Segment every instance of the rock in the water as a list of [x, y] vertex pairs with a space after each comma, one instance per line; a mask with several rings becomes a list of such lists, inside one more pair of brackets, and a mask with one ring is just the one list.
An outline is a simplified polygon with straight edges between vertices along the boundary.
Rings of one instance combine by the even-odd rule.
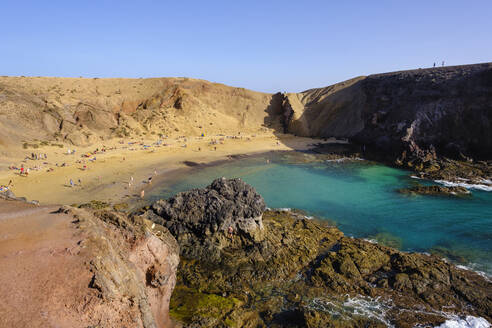
[[418, 185], [412, 187], [399, 189], [398, 192], [405, 194], [434, 195], [457, 196], [468, 195], [471, 193], [466, 188], [458, 186], [454, 186], [448, 187], [435, 185], [429, 186]]
[[[238, 179], [217, 179], [207, 188], [181, 193], [171, 199], [158, 201], [142, 215], [167, 227], [179, 242], [181, 253], [177, 287], [171, 301], [170, 312], [175, 319], [197, 327], [233, 326], [264, 327], [315, 327], [319, 326], [340, 327], [382, 327], [393, 323], [396, 327], [435, 326], [444, 322], [443, 309], [451, 313], [477, 315], [489, 320], [492, 316], [491, 283], [478, 274], [460, 269], [434, 256], [407, 253], [358, 239], [346, 237], [338, 229], [307, 218], [295, 212], [280, 212], [266, 211], [264, 202], [254, 189]], [[364, 316], [357, 314], [368, 306], [383, 311]], [[161, 278], [150, 271], [149, 285], [155, 284]], [[229, 226], [234, 226], [236, 233], [229, 235]], [[346, 310], [348, 304], [354, 308]]]
[[[362, 240], [346, 237], [337, 229], [299, 216], [294, 212], [276, 212], [266, 211], [263, 216], [264, 240], [259, 243], [238, 241], [239, 237], [223, 248], [220, 262], [204, 256], [190, 258], [185, 256], [181, 258], [178, 274], [178, 287], [172, 297], [170, 310], [173, 317], [198, 327], [234, 326], [241, 327], [247, 322], [253, 327], [384, 327], [391, 324], [396, 327], [437, 326], [447, 320], [442, 311], [454, 314], [469, 314], [490, 320], [492, 308], [491, 283], [476, 273], [460, 269], [434, 256], [415, 253], [407, 253]], [[205, 301], [212, 298], [214, 302]]]

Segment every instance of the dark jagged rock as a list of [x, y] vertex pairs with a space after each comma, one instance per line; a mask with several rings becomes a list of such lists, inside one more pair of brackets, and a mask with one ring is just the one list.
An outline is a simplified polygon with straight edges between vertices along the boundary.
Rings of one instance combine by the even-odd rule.
[[287, 94], [284, 106], [284, 112], [288, 113], [287, 131], [299, 135], [321, 137], [346, 137], [366, 145], [374, 151], [384, 152], [394, 159], [410, 160], [414, 158], [429, 160], [437, 155], [458, 158], [468, 157], [479, 158], [492, 158], [492, 133], [490, 127], [492, 123], [492, 63], [479, 64], [394, 72], [361, 77], [346, 81], [327, 87], [308, 90], [298, 94]]
[[434, 195], [453, 196], [457, 196], [470, 195], [470, 191], [463, 187], [455, 186], [448, 187], [435, 185], [429, 186], [418, 185], [412, 187], [399, 189], [398, 192], [403, 194], [422, 195]]
[[[240, 180], [219, 179], [206, 188], [180, 194], [170, 200], [157, 202], [144, 215], [156, 222], [167, 224], [183, 249], [178, 274], [178, 285], [171, 300], [171, 316], [195, 327], [231, 326], [236, 327], [319, 327], [359, 327], [363, 326], [382, 327], [389, 323], [398, 327], [412, 327], [419, 324], [435, 326], [445, 321], [443, 311], [460, 315], [467, 314], [492, 319], [492, 283], [474, 272], [463, 270], [434, 256], [401, 252], [392, 248], [344, 236], [337, 228], [312, 220], [294, 212], [264, 211], [264, 203], [260, 196]], [[261, 224], [256, 223], [256, 230], [262, 234], [258, 239], [252, 228], [229, 237], [227, 233], [227, 225], [248, 218], [257, 222], [256, 217], [262, 217]], [[359, 315], [363, 309], [356, 306], [367, 306], [371, 309], [381, 309], [371, 317]], [[234, 200], [240, 202], [234, 206], [227, 202]], [[347, 303], [355, 308], [347, 310]]]
[[[230, 179], [220, 178], [215, 180], [208, 187], [180, 193], [168, 200], [159, 200], [144, 214], [150, 219], [168, 228], [171, 233], [177, 238], [180, 243], [183, 254], [196, 256], [200, 255], [215, 258], [219, 257], [221, 249], [229, 243], [230, 231], [246, 240], [262, 241], [263, 231], [262, 214], [266, 207], [264, 200], [255, 190], [240, 179]], [[204, 250], [203, 245], [207, 245]]]
[[[490, 163], [476, 164], [476, 160], [491, 160], [492, 153], [492, 63], [412, 70], [379, 74], [356, 78], [323, 88], [312, 89], [296, 94], [286, 94], [283, 102], [284, 124], [289, 133], [303, 136], [348, 138], [362, 148], [363, 157], [394, 164], [420, 172], [431, 178], [442, 174], [452, 179], [461, 178], [482, 178], [489, 179], [492, 175]], [[445, 157], [452, 158], [449, 162]]]
[[[178, 286], [171, 301], [171, 314], [202, 327], [226, 325], [240, 327], [247, 323], [251, 326], [292, 327], [359, 327], [363, 326], [382, 327], [388, 322], [398, 327], [412, 327], [418, 324], [436, 326], [446, 320], [441, 311], [458, 314], [469, 314], [491, 319], [492, 311], [492, 284], [474, 272], [459, 269], [435, 256], [406, 253], [387, 247], [357, 239], [345, 237], [339, 230], [299, 216], [294, 213], [266, 211], [264, 215], [265, 239], [260, 243], [243, 243], [236, 235], [232, 243], [223, 249], [221, 260], [213, 263], [203, 258], [182, 258], [178, 273]], [[350, 311], [340, 312], [348, 300], [387, 307], [378, 319], [357, 315]], [[206, 298], [214, 296], [215, 305], [196, 304], [196, 299]], [[213, 318], [208, 317], [206, 323], [199, 318], [207, 317], [205, 309], [214, 313]]]

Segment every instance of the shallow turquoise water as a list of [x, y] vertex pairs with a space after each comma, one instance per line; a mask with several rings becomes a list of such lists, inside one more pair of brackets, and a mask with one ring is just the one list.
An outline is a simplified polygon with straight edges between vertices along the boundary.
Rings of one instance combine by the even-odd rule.
[[356, 237], [374, 239], [407, 251], [434, 252], [445, 256], [458, 263], [467, 265], [492, 275], [492, 192], [474, 191], [472, 196], [466, 199], [426, 196], [405, 196], [394, 191], [418, 182], [410, 177], [408, 172], [363, 161], [328, 162], [324, 161], [306, 162], [313, 155], [277, 153], [239, 160], [211, 167], [197, 169], [169, 185], [162, 185], [152, 197], [168, 198], [178, 192], [208, 185], [215, 177], [240, 177], [253, 186], [265, 198], [267, 205], [272, 208], [297, 208], [317, 217], [333, 221], [345, 234]]

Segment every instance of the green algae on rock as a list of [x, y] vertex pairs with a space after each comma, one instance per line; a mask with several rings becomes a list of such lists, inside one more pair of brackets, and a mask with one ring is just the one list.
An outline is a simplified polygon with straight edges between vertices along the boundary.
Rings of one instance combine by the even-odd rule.
[[[254, 215], [261, 234], [230, 233], [227, 228], [203, 231], [191, 227], [210, 227], [223, 221], [220, 215], [226, 211], [214, 192], [203, 192], [211, 195], [215, 201], [204, 199], [206, 204], [216, 204], [211, 208], [201, 204], [179, 202], [187, 197], [182, 195], [158, 206], [172, 205], [173, 211], [166, 210], [167, 217], [159, 216], [158, 209], [152, 207], [141, 215], [157, 222], [175, 227], [171, 230], [182, 248], [177, 280], [178, 291], [172, 297], [171, 313], [177, 319], [198, 327], [234, 326], [258, 327], [269, 326], [314, 327], [318, 326], [337, 327], [383, 326], [389, 323], [398, 327], [412, 327], [416, 325], [439, 325], [451, 314], [480, 316], [490, 320], [492, 316], [492, 283], [476, 273], [460, 269], [434, 256], [416, 253], [407, 253], [366, 241], [345, 236], [338, 229], [290, 211], [265, 211], [261, 217]], [[246, 187], [236, 180], [222, 180], [225, 190], [235, 190], [234, 195], [242, 195], [241, 189]], [[250, 199], [258, 199], [253, 190], [249, 197], [238, 199], [237, 207], [245, 214]], [[364, 306], [384, 308], [380, 315], [359, 315], [368, 311]], [[194, 225], [188, 226], [185, 210], [192, 212]], [[348, 305], [359, 307], [357, 311], [339, 311], [340, 307], [344, 308]], [[207, 311], [200, 309], [205, 299], [210, 299]], [[184, 220], [182, 225], [172, 213], [179, 213]], [[208, 215], [200, 215], [199, 208], [208, 208]], [[192, 311], [196, 304], [201, 306]]]

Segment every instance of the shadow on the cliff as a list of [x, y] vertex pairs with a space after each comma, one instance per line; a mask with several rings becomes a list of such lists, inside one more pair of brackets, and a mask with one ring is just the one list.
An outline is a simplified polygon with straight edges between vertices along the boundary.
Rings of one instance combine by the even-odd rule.
[[288, 130], [288, 122], [291, 117], [289, 117], [290, 112], [287, 111], [285, 107], [285, 102], [286, 96], [282, 93], [278, 92], [278, 93], [272, 95], [269, 105], [265, 110], [268, 115], [264, 119], [263, 127], [273, 130], [273, 134], [278, 138], [278, 142], [290, 148], [295, 149], [297, 142], [292, 136], [297, 136]]
[[330, 138], [343, 139], [348, 139], [364, 128], [361, 111], [364, 98], [361, 93], [360, 78], [356, 78], [348, 83], [344, 82], [329, 87], [309, 90], [303, 92], [303, 97], [309, 98], [298, 118], [294, 118], [294, 110], [291, 103], [291, 95], [280, 93], [273, 94], [270, 103], [265, 111], [268, 115], [264, 118], [264, 127], [274, 130], [274, 135], [278, 138], [279, 142], [290, 148], [294, 148], [298, 142], [295, 137], [308, 137], [320, 140], [317, 149], [323, 153], [333, 153], [346, 155], [356, 152], [363, 150], [360, 144], [339, 144], [335, 143], [321, 144]]

